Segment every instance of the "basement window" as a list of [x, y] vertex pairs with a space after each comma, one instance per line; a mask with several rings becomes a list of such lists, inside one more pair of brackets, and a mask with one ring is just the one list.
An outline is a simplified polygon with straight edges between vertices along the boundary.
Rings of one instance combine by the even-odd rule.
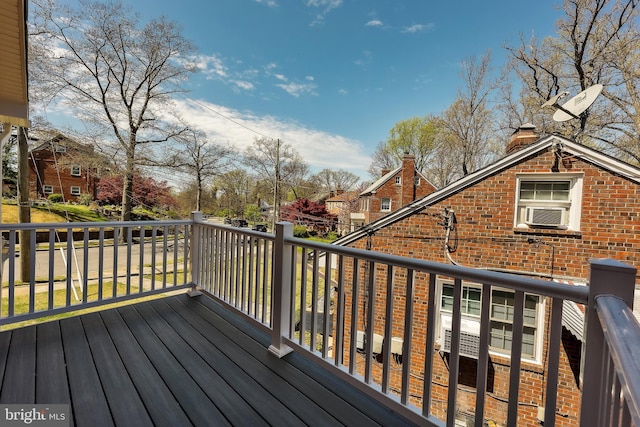
[[71, 185], [70, 190], [71, 195], [78, 196], [81, 194], [81, 188], [78, 186], [72, 186]]
[[43, 193], [46, 194], [52, 194], [53, 192], [53, 186], [51, 185], [43, 185]]
[[582, 182], [582, 175], [570, 174], [532, 174], [518, 176], [517, 181], [515, 217], [514, 221], [517, 228], [550, 228], [574, 230], [580, 230], [580, 213]]

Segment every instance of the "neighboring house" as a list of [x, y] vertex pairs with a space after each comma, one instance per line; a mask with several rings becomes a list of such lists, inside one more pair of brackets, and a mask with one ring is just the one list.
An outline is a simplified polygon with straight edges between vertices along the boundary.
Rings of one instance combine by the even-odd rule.
[[359, 199], [359, 206], [356, 212], [351, 212], [351, 230], [355, 230], [393, 212], [415, 200], [433, 192], [435, 188], [415, 167], [415, 159], [413, 155], [405, 154], [400, 167], [392, 171], [382, 170], [382, 176], [360, 194]]
[[65, 201], [77, 201], [80, 195], [87, 194], [94, 200], [97, 195], [97, 186], [99, 179], [99, 172], [97, 168], [89, 165], [95, 164], [95, 155], [93, 147], [76, 142], [60, 134], [56, 134], [29, 151], [29, 173], [30, 191], [32, 199], [45, 198], [52, 194], [62, 194]]
[[337, 190], [335, 195], [326, 199], [325, 201], [325, 205], [328, 212], [334, 215], [338, 218], [338, 222], [337, 231], [340, 236], [351, 231], [350, 220], [351, 213], [357, 209], [359, 200], [359, 193], [351, 191], [345, 192], [341, 190]]
[[[532, 125], [525, 125], [513, 134], [504, 158], [416, 201], [338, 240], [334, 243], [398, 255], [483, 269], [508, 272], [578, 285], [588, 284], [589, 258], [612, 258], [634, 265], [640, 265], [640, 169], [555, 134], [538, 138]], [[537, 295], [527, 295], [525, 299], [522, 371], [518, 413], [524, 425], [539, 425], [539, 416], [543, 414], [550, 301]], [[514, 298], [513, 292], [493, 288], [490, 298], [490, 356], [485, 419], [505, 426]], [[556, 426], [579, 425], [584, 307], [564, 302]], [[476, 360], [482, 292], [481, 284], [462, 282], [462, 310], [461, 353], [457, 415], [461, 422], [472, 420], [474, 412]], [[432, 378], [434, 415], [443, 418], [446, 413], [449, 343], [453, 297], [453, 281], [439, 276], [436, 282], [437, 351], [433, 355], [435, 370]], [[419, 274], [415, 281], [414, 341], [410, 370], [417, 391], [421, 389], [419, 379], [423, 369], [429, 279]], [[393, 293], [395, 306], [404, 307], [405, 278], [397, 277]], [[375, 313], [384, 313], [385, 290], [377, 289], [375, 296]], [[384, 320], [378, 317], [373, 346], [382, 345]], [[394, 318], [394, 337], [403, 336], [401, 319]], [[402, 349], [393, 339], [391, 348]], [[349, 305], [351, 289], [345, 289]], [[368, 301], [363, 293], [358, 301]]]

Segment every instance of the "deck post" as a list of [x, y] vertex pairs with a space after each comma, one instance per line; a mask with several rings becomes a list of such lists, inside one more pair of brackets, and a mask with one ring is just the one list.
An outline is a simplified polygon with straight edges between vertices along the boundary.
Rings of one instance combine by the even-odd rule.
[[191, 222], [190, 231], [191, 235], [189, 239], [191, 243], [190, 270], [191, 268], [191, 287], [187, 293], [192, 297], [202, 294], [198, 289], [198, 283], [200, 276], [199, 272], [200, 266], [200, 253], [201, 239], [200, 241], [201, 228], [196, 224], [203, 219], [202, 213], [198, 211], [193, 211], [191, 214]]
[[586, 308], [585, 329], [585, 344], [583, 378], [583, 388], [580, 419], [583, 425], [605, 425], [604, 419], [611, 397], [611, 391], [606, 388], [607, 378], [606, 359], [608, 354], [604, 334], [596, 310], [596, 296], [604, 294], [613, 295], [624, 301], [629, 307], [633, 307], [636, 272], [636, 267], [611, 259], [591, 259], [588, 304]]
[[286, 222], [280, 222], [276, 224], [275, 232], [273, 276], [272, 326], [272, 342], [268, 351], [280, 358], [291, 352], [293, 350], [284, 343], [284, 337], [289, 335], [291, 327], [290, 311], [292, 294], [291, 293], [292, 281], [291, 280], [293, 245], [286, 243], [285, 239], [293, 237], [293, 224]]

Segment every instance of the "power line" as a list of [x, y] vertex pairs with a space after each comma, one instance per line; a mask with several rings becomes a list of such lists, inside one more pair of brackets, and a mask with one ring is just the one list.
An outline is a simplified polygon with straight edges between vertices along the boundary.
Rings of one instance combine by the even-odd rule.
[[194, 99], [184, 97], [182, 98], [186, 100], [194, 103], [202, 107], [233, 123], [249, 131], [261, 136], [271, 139], [276, 139], [268, 135], [264, 134], [237, 121], [231, 118], [212, 108], [205, 104], [198, 101]]

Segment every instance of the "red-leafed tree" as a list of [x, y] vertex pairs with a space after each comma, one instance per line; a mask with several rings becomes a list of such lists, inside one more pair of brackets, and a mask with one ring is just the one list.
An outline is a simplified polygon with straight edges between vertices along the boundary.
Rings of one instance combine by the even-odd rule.
[[325, 233], [334, 229], [337, 222], [337, 217], [327, 211], [324, 204], [304, 199], [299, 199], [292, 203], [282, 206], [280, 216], [282, 220], [291, 222], [297, 225], [302, 225], [307, 227], [320, 233]]
[[[150, 177], [146, 177], [135, 174], [133, 182], [133, 191], [132, 200], [133, 206], [142, 206], [148, 208], [154, 208], [171, 209], [176, 207], [176, 202], [166, 181], [157, 181]], [[98, 201], [102, 204], [119, 204], [122, 199], [123, 183], [123, 177], [114, 175], [101, 178], [98, 187]]]

